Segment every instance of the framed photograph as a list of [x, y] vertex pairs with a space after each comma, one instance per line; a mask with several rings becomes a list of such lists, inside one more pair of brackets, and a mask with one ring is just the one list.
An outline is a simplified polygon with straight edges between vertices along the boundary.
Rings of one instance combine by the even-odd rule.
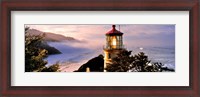
[[199, 9], [199, 0], [131, 0], [84, 0], [86, 1], [78, 0], [43, 0], [37, 1], [12, 0], [8, 1], [1, 1], [1, 25], [0, 40], [1, 46], [0, 51], [1, 79], [1, 97], [24, 97], [28, 96], [45, 97], [55, 97], [100, 96], [105, 97], [110, 96], [119, 97], [123, 96], [144, 97], [199, 97], [200, 93], [199, 46], [199, 18], [200, 14]]

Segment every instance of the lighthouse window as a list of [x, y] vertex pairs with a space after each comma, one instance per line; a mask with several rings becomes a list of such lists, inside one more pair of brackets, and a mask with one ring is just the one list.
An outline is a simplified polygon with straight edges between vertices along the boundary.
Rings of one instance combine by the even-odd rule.
[[116, 45], [117, 44], [117, 40], [115, 36], [114, 36], [112, 40], [112, 45]]
[[120, 40], [120, 36], [117, 36], [117, 40]]

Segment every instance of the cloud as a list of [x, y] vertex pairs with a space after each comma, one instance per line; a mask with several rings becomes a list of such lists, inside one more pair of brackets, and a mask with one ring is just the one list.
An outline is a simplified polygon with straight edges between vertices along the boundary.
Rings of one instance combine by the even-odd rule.
[[[120, 25], [120, 31], [124, 33], [123, 38], [124, 36], [124, 43], [127, 45], [135, 46], [140, 45], [147, 46], [151, 45], [158, 46], [174, 46], [175, 44], [175, 25], [173, 24], [167, 24], [163, 25], [157, 24], [132, 24], [127, 25]], [[29, 26], [32, 28], [40, 30], [44, 32], [50, 32], [58, 34], [61, 34], [66, 36], [70, 36], [80, 40], [84, 40], [87, 41], [87, 45], [91, 46], [92, 47], [105, 45], [105, 33], [112, 29], [112, 25], [26, 25]], [[117, 24], [116, 29], [119, 29], [119, 27]]]
[[147, 35], [156, 34], [162, 33], [163, 34], [167, 34], [174, 33], [175, 31], [175, 25], [171, 24], [170, 25], [166, 25], [150, 24], [142, 24], [144, 25], [138, 24], [134, 24], [136, 25], [127, 25], [121, 26], [121, 30], [125, 33], [137, 36], [138, 34], [138, 36], [143, 34]]

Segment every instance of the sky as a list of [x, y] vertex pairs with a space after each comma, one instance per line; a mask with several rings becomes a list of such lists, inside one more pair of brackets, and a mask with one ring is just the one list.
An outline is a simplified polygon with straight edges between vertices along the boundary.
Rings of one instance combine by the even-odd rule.
[[[173, 24], [148, 24], [130, 24], [124, 25], [126, 24], [120, 24], [120, 30], [123, 34], [123, 40], [125, 47], [134, 47], [132, 46], [139, 47], [149, 46], [156, 47], [174, 47], [175, 45], [175, 25]], [[109, 25], [24, 25], [29, 27], [32, 29], [36, 29], [45, 32], [49, 32], [59, 34], [66, 36], [74, 37], [74, 38], [82, 41], [86, 41], [87, 44], [91, 46], [95, 46], [97, 45], [101, 46], [105, 45], [105, 33], [111, 30], [112, 29], [112, 25], [111, 24]], [[116, 29], [119, 30], [119, 26], [117, 23], [116, 25]]]

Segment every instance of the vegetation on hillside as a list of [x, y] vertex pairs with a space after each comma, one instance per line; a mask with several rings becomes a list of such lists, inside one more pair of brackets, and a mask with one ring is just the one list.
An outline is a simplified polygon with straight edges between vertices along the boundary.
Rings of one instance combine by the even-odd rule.
[[112, 59], [113, 60], [111, 64], [107, 65], [106, 71], [107, 70], [109, 72], [155, 72], [170, 71], [174, 71], [174, 69], [171, 69], [167, 67], [162, 67], [165, 66], [161, 63], [155, 62], [156, 63], [151, 63], [151, 60], [148, 59], [148, 56], [145, 55], [145, 53], [141, 52], [136, 55], [131, 55], [131, 51], [123, 50], [117, 55], [118, 56]]
[[44, 36], [43, 39], [44, 41], [53, 42], [60, 42], [64, 41], [77, 42], [82, 42], [72, 37], [68, 37], [60, 34], [57, 34], [49, 32], [45, 32], [35, 29], [29, 29], [27, 32], [31, 35], [40, 35], [45, 34], [45, 38]]
[[[150, 59], [149, 61], [147, 54], [146, 56], [145, 53], [141, 52], [133, 56], [132, 54], [131, 56], [131, 51], [123, 50], [116, 56], [116, 57], [111, 60], [113, 60], [111, 64], [107, 65], [106, 70], [108, 72], [161, 72], [166, 71], [170, 72], [175, 70], [170, 68], [166, 67], [161, 63], [158, 62], [152, 63]], [[86, 63], [84, 64], [77, 70], [74, 72], [86, 72], [86, 69], [89, 68], [90, 68], [90, 72], [103, 72], [104, 70], [104, 59], [103, 55], [100, 55], [96, 57], [91, 59]]]
[[[46, 41], [43, 41], [37, 46], [42, 49], [46, 49], [48, 51], [48, 55], [57, 54], [61, 54], [61, 52], [55, 48], [48, 45]], [[45, 35], [45, 34], [44, 33], [44, 35]]]
[[45, 66], [47, 63], [48, 62], [43, 59], [46, 57], [47, 57], [48, 52], [49, 51], [43, 48], [41, 48], [41, 44], [43, 41], [44, 34], [42, 35], [31, 35], [27, 33], [28, 27], [26, 27], [25, 30], [25, 72], [55, 72], [59, 71], [59, 67], [58, 63], [51, 65], [53, 66], [47, 67]]

